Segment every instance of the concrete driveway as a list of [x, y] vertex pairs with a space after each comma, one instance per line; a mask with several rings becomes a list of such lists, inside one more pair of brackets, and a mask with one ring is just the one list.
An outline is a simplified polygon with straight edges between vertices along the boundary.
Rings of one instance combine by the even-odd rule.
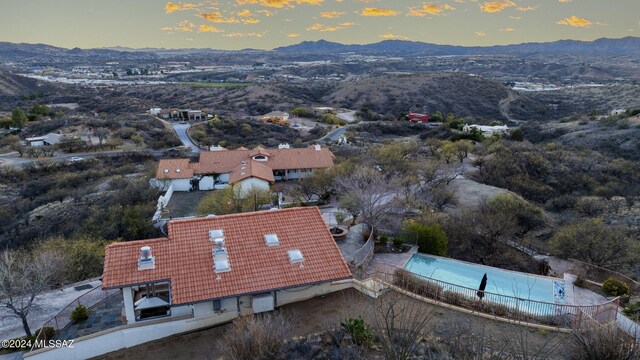
[[201, 149], [194, 143], [191, 140], [187, 135], [187, 129], [192, 125], [188, 124], [173, 123], [173, 128], [183, 145], [190, 147], [194, 153], [200, 153]]

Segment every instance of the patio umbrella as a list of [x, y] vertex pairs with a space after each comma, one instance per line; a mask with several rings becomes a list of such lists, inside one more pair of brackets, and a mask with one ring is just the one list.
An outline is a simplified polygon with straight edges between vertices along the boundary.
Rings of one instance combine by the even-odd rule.
[[484, 291], [486, 287], [487, 283], [487, 277], [486, 273], [485, 273], [481, 281], [478, 292], [477, 291], [477, 295], [481, 300], [484, 296]]

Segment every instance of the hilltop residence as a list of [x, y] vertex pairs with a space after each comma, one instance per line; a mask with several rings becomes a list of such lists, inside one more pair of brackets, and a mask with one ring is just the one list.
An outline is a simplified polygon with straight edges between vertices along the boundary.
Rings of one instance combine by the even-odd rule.
[[349, 286], [337, 286], [341, 280], [350, 279], [351, 273], [317, 207], [254, 212], [168, 222], [168, 237], [110, 244], [106, 249], [102, 289], [119, 288], [123, 291], [124, 313], [128, 324], [143, 323], [149, 319], [174, 318], [188, 327], [190, 323], [200, 322], [202, 326], [208, 326], [222, 319], [226, 321], [242, 315], [271, 311], [282, 305], [303, 300], [342, 289]]
[[474, 130], [481, 132], [484, 137], [489, 137], [495, 135], [508, 135], [509, 128], [505, 125], [494, 126], [476, 125], [471, 125], [465, 124], [463, 128], [463, 133], [470, 133]]
[[230, 186], [239, 186], [245, 191], [252, 188], [268, 189], [270, 185], [276, 181], [282, 181], [303, 178], [312, 174], [313, 169], [330, 168], [334, 166], [333, 161], [335, 157], [330, 150], [319, 145], [314, 145], [304, 148], [292, 148], [287, 144], [282, 144], [276, 149], [267, 149], [259, 146], [251, 150], [243, 147], [235, 150], [229, 150], [219, 147], [211, 149], [215, 151], [205, 151], [200, 153], [199, 163], [192, 163], [187, 159], [166, 159], [159, 162], [153, 185], [163, 190], [167, 190], [172, 186], [174, 191], [209, 190], [226, 188]]

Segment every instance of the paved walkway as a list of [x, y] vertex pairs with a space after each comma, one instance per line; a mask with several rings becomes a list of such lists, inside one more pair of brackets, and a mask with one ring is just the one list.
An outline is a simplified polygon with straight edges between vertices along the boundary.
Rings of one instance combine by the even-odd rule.
[[397, 268], [403, 268], [409, 260], [414, 254], [418, 252], [418, 246], [414, 245], [408, 252], [404, 253], [378, 253], [374, 254], [373, 258], [366, 270], [366, 273], [371, 274], [378, 272], [384, 272], [391, 273]]
[[344, 240], [337, 240], [336, 242], [346, 262], [348, 263], [353, 260], [355, 252], [361, 248], [367, 240], [363, 238], [364, 231], [367, 229], [367, 225], [363, 224], [359, 224], [350, 228], [349, 232]]

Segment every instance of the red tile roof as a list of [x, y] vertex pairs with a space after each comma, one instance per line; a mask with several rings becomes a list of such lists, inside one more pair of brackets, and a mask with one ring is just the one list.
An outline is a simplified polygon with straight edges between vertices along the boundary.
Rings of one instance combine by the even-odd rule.
[[233, 184], [239, 181], [252, 177], [258, 178], [270, 182], [276, 182], [273, 174], [273, 170], [267, 166], [257, 161], [250, 160], [248, 161], [244, 161], [237, 167], [231, 171], [229, 178], [229, 184]]
[[188, 159], [164, 159], [159, 162], [156, 174], [156, 179], [189, 179], [193, 177], [195, 164], [191, 164]]
[[261, 162], [273, 170], [311, 169], [320, 168], [329, 168], [334, 166], [333, 161], [335, 157], [328, 148], [323, 147], [319, 150], [313, 145], [306, 148], [274, 149], [266, 149], [259, 147], [252, 150], [231, 150], [222, 152], [218, 151], [205, 151], [200, 153], [199, 165], [195, 173], [202, 174], [221, 174], [228, 173], [236, 167], [243, 161], [249, 160], [253, 156], [260, 154], [268, 157], [267, 161]]
[[[153, 239], [111, 244], [106, 249], [102, 288], [112, 288], [161, 280], [171, 280], [172, 304], [185, 304], [220, 298], [348, 278], [351, 274], [317, 207], [306, 207], [270, 211], [266, 211], [175, 221], [169, 223], [168, 239]], [[231, 271], [217, 274], [213, 268], [212, 243], [209, 239], [209, 230], [223, 229]], [[151, 246], [156, 265], [154, 269], [138, 271], [137, 260], [141, 246]], [[299, 248], [304, 258], [303, 264], [290, 263], [287, 251]], [[267, 247], [263, 235], [276, 233], [280, 242], [279, 246]]]

